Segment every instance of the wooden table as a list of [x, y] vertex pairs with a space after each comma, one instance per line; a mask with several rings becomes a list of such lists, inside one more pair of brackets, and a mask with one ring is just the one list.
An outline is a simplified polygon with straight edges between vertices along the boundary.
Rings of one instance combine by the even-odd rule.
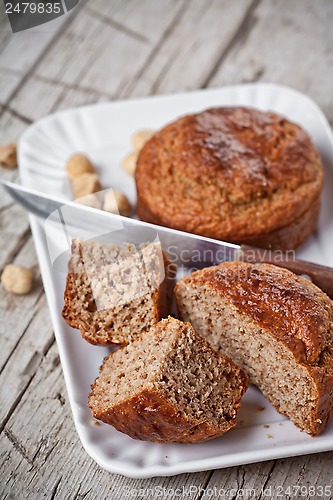
[[[40, 28], [12, 35], [1, 2], [0, 57], [1, 142], [17, 140], [30, 123], [54, 111], [83, 104], [157, 93], [166, 93], [245, 82], [266, 81], [286, 84], [305, 92], [321, 106], [331, 123], [333, 119], [333, 0], [93, 0], [82, 0], [72, 12]], [[272, 492], [265, 498], [289, 498], [288, 491], [279, 495], [278, 487], [320, 485], [333, 487], [333, 456], [332, 452], [165, 478], [134, 480], [108, 473], [97, 466], [84, 451], [74, 428], [60, 364], [26, 213], [1, 192], [0, 203], [1, 219], [0, 268], [12, 261], [34, 268], [37, 276], [35, 287], [27, 297], [11, 296], [0, 289], [1, 324], [0, 375], [1, 464], [0, 469], [2, 497], [14, 499], [29, 498], [97, 499], [156, 498], [217, 498], [213, 488], [228, 490], [227, 498], [264, 498], [262, 488]], [[18, 172], [1, 169], [2, 178], [18, 180]], [[295, 498], [314, 498], [309, 493]]]

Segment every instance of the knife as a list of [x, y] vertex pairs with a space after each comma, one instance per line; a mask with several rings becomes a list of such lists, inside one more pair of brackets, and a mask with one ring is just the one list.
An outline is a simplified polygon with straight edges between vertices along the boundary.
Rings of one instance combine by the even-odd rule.
[[140, 244], [146, 242], [160, 241], [163, 249], [167, 252], [171, 261], [181, 268], [193, 271], [199, 269], [226, 261], [240, 260], [252, 263], [270, 263], [290, 270], [297, 274], [302, 274], [308, 277], [331, 298], [333, 298], [333, 269], [328, 267], [296, 259], [294, 250], [284, 253], [278, 250], [261, 249], [248, 246], [225, 242], [156, 225], [93, 208], [76, 202], [64, 200], [8, 181], [0, 180], [1, 184], [11, 197], [29, 212], [43, 220], [45, 224], [46, 233], [54, 234], [54, 228], [60, 224], [65, 233], [67, 253], [58, 256], [50, 255], [54, 265], [59, 258], [67, 263], [71, 239], [79, 237], [85, 239], [94, 239], [115, 244], [126, 243]]

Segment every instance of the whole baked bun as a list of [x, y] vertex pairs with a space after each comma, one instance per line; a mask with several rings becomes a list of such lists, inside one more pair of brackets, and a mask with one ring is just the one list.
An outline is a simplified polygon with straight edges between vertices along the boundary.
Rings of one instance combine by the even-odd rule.
[[320, 198], [323, 185], [323, 167], [320, 157], [309, 136], [300, 126], [275, 113], [244, 107], [219, 107], [179, 118], [159, 131], [144, 145], [137, 160], [136, 179], [138, 197], [137, 211], [141, 220], [217, 239], [275, 249], [294, 249], [303, 243], [311, 234], [315, 228], [319, 212]]

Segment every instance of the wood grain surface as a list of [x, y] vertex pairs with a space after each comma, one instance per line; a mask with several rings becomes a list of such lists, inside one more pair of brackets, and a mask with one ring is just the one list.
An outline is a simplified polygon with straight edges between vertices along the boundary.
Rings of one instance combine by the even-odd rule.
[[[333, 120], [333, 0], [98, 0], [82, 0], [71, 13], [41, 27], [12, 35], [2, 2], [0, 8], [0, 143], [17, 140], [30, 123], [54, 111], [88, 103], [238, 83], [260, 81], [282, 83], [305, 92], [319, 104], [332, 124]], [[7, 263], [13, 261], [33, 268], [36, 273], [34, 288], [28, 296], [13, 297], [0, 288], [1, 337], [0, 362], [0, 483], [1, 497], [11, 499], [46, 499], [209, 498], [332, 498], [332, 494], [311, 496], [308, 486], [333, 488], [333, 453], [329, 452], [199, 473], [141, 480], [130, 479], [104, 471], [84, 452], [74, 428], [49, 314], [38, 269], [38, 264], [26, 214], [1, 191], [0, 202], [0, 272]], [[2, 178], [18, 181], [18, 172], [1, 169]], [[289, 486], [303, 486], [295, 496]]]

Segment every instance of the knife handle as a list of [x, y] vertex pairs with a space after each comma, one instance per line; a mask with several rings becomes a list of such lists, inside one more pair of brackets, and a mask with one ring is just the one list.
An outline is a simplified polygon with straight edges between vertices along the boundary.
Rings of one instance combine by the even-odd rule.
[[239, 259], [251, 263], [269, 263], [284, 268], [288, 269], [298, 275], [304, 274], [310, 277], [313, 283], [323, 290], [332, 300], [333, 298], [333, 270], [332, 268], [300, 260], [295, 259], [295, 253], [292, 251], [284, 253], [280, 251], [275, 251], [264, 249], [255, 248], [247, 245], [242, 245], [239, 252]]

